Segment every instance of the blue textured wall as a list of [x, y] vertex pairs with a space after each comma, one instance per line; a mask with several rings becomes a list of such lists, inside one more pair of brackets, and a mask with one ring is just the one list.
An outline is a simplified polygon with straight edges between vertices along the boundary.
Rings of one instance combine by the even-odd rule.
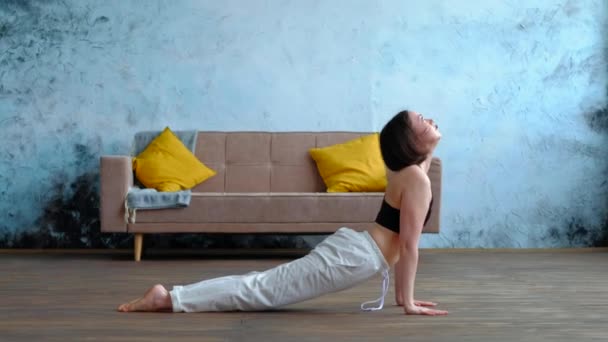
[[423, 236], [422, 247], [539, 247], [600, 245], [608, 242], [608, 119], [607, 108], [608, 0], [485, 1], [372, 1], [368, 0], [318, 1], [183, 1], [3, 0], [0, 4], [0, 229], [4, 246], [79, 246], [120, 245], [122, 240], [99, 236], [96, 207], [98, 156], [102, 154], [128, 154], [131, 136], [137, 131], [170, 126], [175, 129], [228, 130], [379, 130], [387, 119], [405, 106], [435, 118], [445, 136], [436, 154], [444, 160], [443, 232], [437, 236]]

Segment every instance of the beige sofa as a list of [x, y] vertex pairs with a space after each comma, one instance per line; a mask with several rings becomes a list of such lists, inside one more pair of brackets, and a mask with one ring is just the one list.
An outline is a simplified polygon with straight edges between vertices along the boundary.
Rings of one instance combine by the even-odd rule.
[[[314, 147], [323, 147], [343, 142], [369, 133], [351, 132], [198, 132], [195, 154], [204, 164], [217, 171], [216, 175], [192, 189], [191, 203], [187, 208], [137, 211], [135, 219], [125, 214], [125, 197], [134, 180], [130, 156], [101, 156], [101, 178], [100, 219], [102, 232], [118, 232], [135, 234], [135, 260], [140, 261], [143, 234], [166, 233], [274, 233], [329, 234], [344, 226], [363, 231], [372, 226], [383, 198], [383, 193], [328, 193], [308, 150]], [[429, 173], [434, 200], [432, 215], [423, 231], [427, 233], [438, 233], [440, 224], [441, 190], [441, 161], [434, 156]]]

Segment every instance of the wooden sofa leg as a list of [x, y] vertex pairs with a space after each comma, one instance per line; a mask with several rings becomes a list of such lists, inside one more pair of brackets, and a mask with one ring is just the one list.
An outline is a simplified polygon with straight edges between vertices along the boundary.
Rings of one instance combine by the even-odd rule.
[[135, 244], [134, 249], [135, 247], [134, 253], [135, 261], [138, 262], [141, 260], [141, 256], [143, 241], [143, 233], [139, 233], [135, 234]]

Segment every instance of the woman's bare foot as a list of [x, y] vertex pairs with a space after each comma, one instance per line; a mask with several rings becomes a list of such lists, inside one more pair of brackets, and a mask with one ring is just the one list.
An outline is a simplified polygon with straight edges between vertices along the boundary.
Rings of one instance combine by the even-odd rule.
[[169, 293], [161, 284], [155, 285], [146, 292], [143, 297], [121, 305], [118, 307], [118, 311], [123, 312], [146, 311], [163, 311], [172, 310], [172, 301]]
[[398, 306], [402, 306], [404, 305], [404, 301], [402, 297], [398, 296], [395, 297], [396, 305]]

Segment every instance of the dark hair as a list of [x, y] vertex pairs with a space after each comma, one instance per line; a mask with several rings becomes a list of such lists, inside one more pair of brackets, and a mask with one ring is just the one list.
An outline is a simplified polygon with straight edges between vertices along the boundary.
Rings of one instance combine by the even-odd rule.
[[397, 114], [385, 125], [380, 133], [380, 145], [382, 156], [387, 167], [393, 171], [398, 171], [408, 166], [422, 163], [426, 159], [426, 155], [420, 152], [416, 148], [416, 137], [413, 129], [408, 110], [404, 110]]

